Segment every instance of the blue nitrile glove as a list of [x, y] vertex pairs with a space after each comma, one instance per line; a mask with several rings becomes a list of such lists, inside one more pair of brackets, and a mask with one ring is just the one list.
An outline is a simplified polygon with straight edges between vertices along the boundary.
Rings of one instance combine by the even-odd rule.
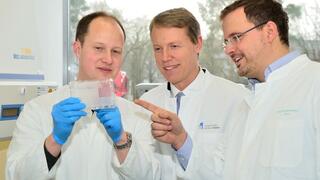
[[82, 116], [86, 116], [87, 114], [83, 109], [85, 108], [85, 104], [81, 103], [81, 102], [78, 98], [70, 97], [68, 98], [63, 100], [53, 106], [51, 114], [53, 119], [54, 128], [53, 129], [53, 137], [56, 142], [61, 145], [63, 145], [66, 141], [71, 133], [75, 122], [81, 118]]
[[121, 136], [123, 132], [123, 129], [121, 119], [121, 115], [119, 110], [118, 107], [114, 107], [116, 108], [109, 108], [96, 110], [97, 114], [97, 116], [100, 121], [104, 126], [107, 132], [115, 144], [121, 140]]

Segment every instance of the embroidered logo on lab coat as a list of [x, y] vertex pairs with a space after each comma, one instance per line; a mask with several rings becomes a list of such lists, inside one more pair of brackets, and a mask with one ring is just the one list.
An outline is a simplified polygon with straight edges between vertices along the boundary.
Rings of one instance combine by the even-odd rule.
[[209, 123], [201, 121], [199, 124], [199, 128], [202, 129], [218, 129], [221, 127], [216, 123]]

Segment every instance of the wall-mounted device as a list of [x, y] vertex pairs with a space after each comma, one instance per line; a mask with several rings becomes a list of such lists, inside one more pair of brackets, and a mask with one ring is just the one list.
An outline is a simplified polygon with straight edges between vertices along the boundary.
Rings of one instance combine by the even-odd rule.
[[2, 104], [4, 105], [0, 105], [0, 120], [13, 120], [17, 119], [23, 107], [23, 104]]
[[56, 83], [48, 82], [32, 82], [9, 81], [0, 81], [0, 139], [10, 139], [12, 135], [13, 130], [15, 127], [15, 121], [18, 117], [20, 113], [23, 109], [23, 105], [28, 101], [34, 98], [43, 94], [49, 93], [55, 90], [57, 87]]

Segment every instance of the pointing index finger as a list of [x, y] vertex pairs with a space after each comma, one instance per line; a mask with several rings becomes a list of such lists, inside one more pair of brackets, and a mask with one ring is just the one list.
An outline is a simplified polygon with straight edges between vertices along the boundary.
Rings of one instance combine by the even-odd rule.
[[153, 104], [143, 100], [137, 99], [133, 101], [135, 102], [134, 103], [152, 112], [153, 113], [157, 113], [157, 112], [159, 109], [159, 107]]

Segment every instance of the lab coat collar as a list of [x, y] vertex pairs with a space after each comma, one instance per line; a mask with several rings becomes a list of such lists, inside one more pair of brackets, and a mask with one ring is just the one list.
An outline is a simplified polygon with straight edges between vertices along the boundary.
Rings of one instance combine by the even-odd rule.
[[295, 73], [301, 69], [302, 69], [303, 66], [307, 64], [307, 61], [309, 61], [306, 55], [307, 54], [302, 54], [291, 61], [287, 64], [278, 69], [269, 75], [268, 79], [264, 82], [256, 84], [255, 85], [254, 92], [256, 93], [261, 89], [263, 89], [267, 87], [272, 83], [290, 75], [290, 74]]
[[290, 52], [284, 56], [280, 58], [271, 64], [266, 68], [264, 73], [266, 81], [267, 81], [268, 78], [270, 74], [283, 66], [284, 66], [289, 63], [293, 60], [297, 58], [300, 54], [300, 52], [298, 51], [293, 51], [291, 52]]
[[270, 74], [269, 77], [266, 82], [272, 82], [287, 76], [291, 74], [289, 73], [295, 73], [301, 69], [302, 69], [303, 66], [306, 65], [306, 62], [309, 61], [306, 55], [307, 54], [304, 54], [300, 55], [290, 62], [277, 70]]
[[[284, 66], [297, 58], [301, 53], [298, 51], [292, 51], [277, 60], [271, 64], [265, 69], [264, 73], [265, 81], [267, 81], [270, 75], [275, 72], [279, 69], [280, 69]], [[249, 86], [251, 90], [253, 90], [255, 89], [255, 85], [264, 82], [261, 82], [255, 78], [250, 78], [248, 79], [249, 83]]]
[[[201, 90], [203, 86], [205, 75], [206, 69], [200, 68], [200, 70], [196, 78], [192, 81], [190, 85], [185, 88], [182, 92], [187, 96], [190, 94], [192, 94], [192, 92]], [[168, 82], [167, 89], [171, 92], [171, 96], [172, 98], [176, 97], [176, 96], [180, 91], [175, 86]]]
[[275, 71], [270, 74], [268, 78], [265, 82], [257, 83], [254, 86], [252, 90], [251, 88], [251, 95], [245, 98], [245, 99], [247, 103], [250, 107], [254, 106], [253, 100], [264, 93], [264, 89], [268, 88], [272, 83], [290, 75], [290, 74], [295, 73], [301, 69], [305, 64], [306, 66], [307, 61], [310, 61], [305, 54], [301, 54], [303, 55], [300, 55], [291, 61], [279, 68]]

